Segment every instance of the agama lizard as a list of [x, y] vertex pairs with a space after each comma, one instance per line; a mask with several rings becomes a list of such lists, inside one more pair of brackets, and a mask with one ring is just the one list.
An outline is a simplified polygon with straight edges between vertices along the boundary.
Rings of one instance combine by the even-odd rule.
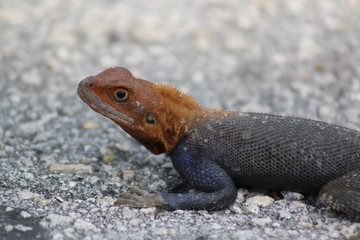
[[114, 67], [82, 80], [79, 84], [77, 92], [81, 99], [97, 112], [111, 119], [154, 154], [164, 153], [170, 157], [176, 170], [197, 191], [186, 193], [149, 193], [136, 188], [131, 188], [120, 196], [116, 204], [128, 204], [139, 207], [159, 207], [167, 209], [200, 209], [213, 210], [224, 209], [236, 200], [238, 187], [254, 187], [275, 190], [287, 190], [308, 193], [319, 193], [320, 200], [335, 210], [351, 215], [360, 216], [360, 132], [343, 127], [313, 120], [265, 114], [213, 110], [200, 106], [194, 99], [171, 86], [163, 84], [156, 84], [134, 77], [126, 68]]

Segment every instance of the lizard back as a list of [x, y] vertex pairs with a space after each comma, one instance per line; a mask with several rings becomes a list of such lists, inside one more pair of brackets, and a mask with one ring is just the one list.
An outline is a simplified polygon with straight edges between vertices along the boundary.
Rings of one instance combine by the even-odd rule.
[[255, 187], [271, 189], [281, 189], [305, 192], [317, 192], [327, 183], [335, 178], [360, 167], [360, 132], [328, 123], [305, 119], [253, 113], [233, 113], [228, 116], [211, 119], [201, 124], [181, 138], [179, 142], [170, 155], [187, 152], [193, 156], [191, 159], [182, 159], [182, 162], [173, 159], [173, 164], [180, 174], [188, 167], [193, 164], [201, 164], [195, 161], [209, 161], [214, 162], [223, 168], [230, 176], [238, 187]]

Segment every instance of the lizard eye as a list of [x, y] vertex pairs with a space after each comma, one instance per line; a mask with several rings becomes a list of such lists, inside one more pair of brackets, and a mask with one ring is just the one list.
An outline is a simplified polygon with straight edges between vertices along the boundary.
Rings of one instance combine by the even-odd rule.
[[157, 121], [155, 117], [152, 113], [148, 113], [146, 116], [146, 123], [150, 125], [154, 125], [158, 122]]
[[115, 93], [115, 96], [116, 100], [121, 102], [122, 101], [126, 100], [128, 97], [128, 92], [126, 90], [122, 89], [119, 90], [118, 89]]

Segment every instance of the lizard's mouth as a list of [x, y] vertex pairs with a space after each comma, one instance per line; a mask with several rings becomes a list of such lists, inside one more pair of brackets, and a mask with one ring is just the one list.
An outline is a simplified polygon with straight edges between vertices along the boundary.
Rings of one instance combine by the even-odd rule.
[[92, 84], [89, 78], [87, 78], [83, 80], [78, 84], [77, 92], [78, 96], [89, 106], [95, 111], [101, 114], [106, 117], [110, 118], [114, 121], [119, 121], [126, 124], [132, 124], [134, 121], [134, 119], [118, 111], [110, 105], [104, 101], [98, 96], [93, 92], [91, 88]]

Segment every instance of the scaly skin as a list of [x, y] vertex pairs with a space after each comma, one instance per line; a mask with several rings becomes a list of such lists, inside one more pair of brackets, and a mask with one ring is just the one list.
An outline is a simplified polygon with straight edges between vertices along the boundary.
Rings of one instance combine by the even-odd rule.
[[116, 204], [128, 204], [139, 207], [159, 207], [169, 209], [200, 209], [215, 210], [225, 208], [235, 200], [238, 187], [256, 187], [274, 190], [289, 190], [307, 193], [320, 193], [320, 199], [335, 210], [351, 215], [360, 216], [360, 133], [354, 130], [313, 120], [254, 113], [243, 113], [214, 110], [202, 107], [191, 97], [170, 86], [161, 84], [157, 85], [134, 77], [126, 68], [114, 67], [79, 82], [78, 94], [92, 109], [114, 121], [127, 132], [155, 154], [165, 153], [170, 156], [174, 166], [181, 176], [198, 191], [190, 193], [167, 193], [151, 194], [135, 188], [128, 189], [126, 193], [122, 194]]

